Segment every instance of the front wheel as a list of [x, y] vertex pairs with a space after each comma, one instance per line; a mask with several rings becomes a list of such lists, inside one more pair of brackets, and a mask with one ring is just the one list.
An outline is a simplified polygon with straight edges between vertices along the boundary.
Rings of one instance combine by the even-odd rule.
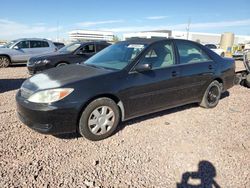
[[108, 137], [112, 135], [120, 121], [120, 114], [119, 109], [116, 103], [112, 100], [108, 98], [100, 98], [93, 101], [86, 107], [81, 116], [79, 123], [79, 133], [86, 138], [93, 141], [101, 140]]
[[5, 68], [9, 66], [10, 64], [10, 59], [8, 57], [4, 56], [0, 56], [0, 68]]
[[221, 95], [222, 91], [222, 87], [220, 83], [219, 82], [215, 80], [216, 81], [211, 82], [207, 89], [206, 90], [203, 97], [201, 102], [200, 105], [201, 106], [205, 108], [214, 108], [219, 102]]
[[64, 66], [69, 64], [62, 62], [60, 63], [59, 63], [55, 66], [58, 67]]

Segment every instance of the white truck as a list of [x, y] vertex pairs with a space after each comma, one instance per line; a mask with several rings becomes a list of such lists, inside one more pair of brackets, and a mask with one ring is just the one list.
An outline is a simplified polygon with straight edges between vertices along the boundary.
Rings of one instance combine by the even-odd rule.
[[219, 55], [223, 57], [225, 56], [225, 50], [217, 47], [215, 44], [205, 44], [206, 48], [207, 47]]

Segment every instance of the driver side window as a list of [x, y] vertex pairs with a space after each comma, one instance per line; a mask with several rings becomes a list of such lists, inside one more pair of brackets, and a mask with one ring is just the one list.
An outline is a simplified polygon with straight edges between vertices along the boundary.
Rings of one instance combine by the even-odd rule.
[[84, 53], [95, 53], [95, 45], [93, 44], [89, 44], [91, 45], [86, 45], [80, 50]]
[[168, 41], [166, 42], [161, 42], [156, 44], [152, 46], [148, 52], [146, 54], [140, 63], [145, 64], [150, 64], [152, 67], [152, 69], [156, 69], [163, 68], [173, 65], [175, 61], [174, 52], [172, 42]]
[[19, 42], [19, 43], [14, 46], [16, 46], [20, 49], [22, 49], [29, 48], [30, 44], [29, 41], [23, 41]]

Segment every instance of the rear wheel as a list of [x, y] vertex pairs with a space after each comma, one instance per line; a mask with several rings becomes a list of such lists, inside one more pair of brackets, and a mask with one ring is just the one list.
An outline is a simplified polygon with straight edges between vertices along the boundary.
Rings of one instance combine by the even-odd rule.
[[219, 102], [219, 100], [221, 96], [222, 88], [221, 84], [217, 81], [216, 80], [212, 82], [211, 82], [209, 86], [208, 87], [205, 92], [202, 100], [200, 104], [200, 106], [201, 106], [205, 108], [212, 108], [216, 106]]
[[6, 56], [0, 56], [0, 68], [5, 68], [9, 66], [10, 64], [10, 59]]
[[100, 98], [93, 101], [86, 107], [81, 116], [79, 123], [79, 133], [86, 138], [90, 140], [96, 141], [99, 140], [106, 138], [112, 135], [120, 121], [120, 116], [119, 109], [115, 102], [112, 100], [108, 98]]

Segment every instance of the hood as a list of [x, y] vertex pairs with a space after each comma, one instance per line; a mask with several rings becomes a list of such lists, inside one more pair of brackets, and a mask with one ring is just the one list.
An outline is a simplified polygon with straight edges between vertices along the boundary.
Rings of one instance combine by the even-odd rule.
[[14, 50], [10, 48], [0, 47], [0, 53], [8, 53], [13, 51]]
[[28, 91], [31, 94], [39, 90], [43, 90], [47, 89], [63, 87], [64, 86], [78, 81], [87, 79], [105, 74], [107, 74], [114, 71], [105, 69], [92, 67], [84, 65], [80, 65], [72, 64], [74, 65], [69, 65], [60, 67], [53, 69], [49, 69], [49, 70], [42, 73], [37, 74], [28, 79], [22, 84], [21, 91], [24, 90]]
[[32, 57], [30, 60], [32, 61], [33, 60], [43, 59], [54, 58], [67, 55], [67, 53], [53, 52], [49, 53], [48, 53]]

